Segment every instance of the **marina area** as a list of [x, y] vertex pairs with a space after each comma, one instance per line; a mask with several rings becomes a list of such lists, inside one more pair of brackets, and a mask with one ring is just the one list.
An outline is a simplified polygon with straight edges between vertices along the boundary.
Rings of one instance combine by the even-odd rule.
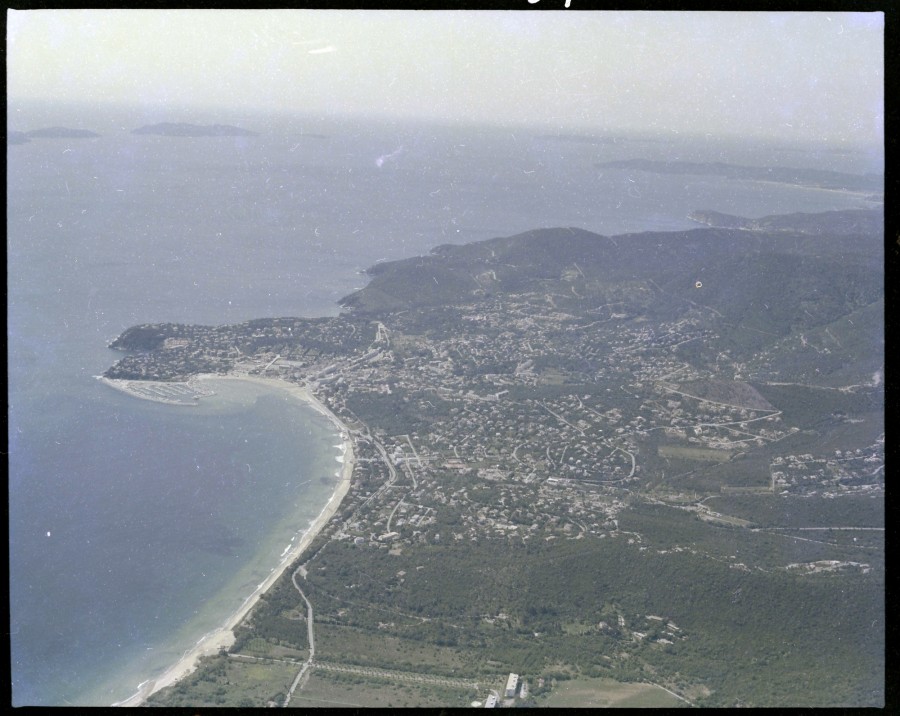
[[180, 382], [150, 381], [138, 381], [115, 379], [98, 376], [97, 379], [113, 388], [139, 398], [172, 405], [195, 406], [202, 397], [206, 397], [216, 394], [211, 389], [199, 386], [196, 381]]

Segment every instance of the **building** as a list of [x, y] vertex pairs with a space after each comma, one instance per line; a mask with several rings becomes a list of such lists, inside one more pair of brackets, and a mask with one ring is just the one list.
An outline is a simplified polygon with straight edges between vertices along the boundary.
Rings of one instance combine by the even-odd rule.
[[496, 708], [497, 698], [494, 694], [489, 695], [484, 703], [484, 708]]
[[506, 686], [505, 692], [507, 697], [515, 697], [518, 686], [519, 676], [514, 673], [510, 673]]

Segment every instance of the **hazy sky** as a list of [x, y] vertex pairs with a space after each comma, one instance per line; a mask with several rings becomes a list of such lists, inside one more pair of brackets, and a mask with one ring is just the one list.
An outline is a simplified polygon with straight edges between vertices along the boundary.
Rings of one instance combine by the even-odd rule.
[[726, 133], [840, 141], [883, 141], [883, 14], [877, 13], [618, 12], [259, 10], [128, 10], [10, 10], [7, 35], [9, 98], [48, 98], [164, 104], [174, 110], [198, 106], [435, 118], [451, 122], [532, 123], [567, 128]]

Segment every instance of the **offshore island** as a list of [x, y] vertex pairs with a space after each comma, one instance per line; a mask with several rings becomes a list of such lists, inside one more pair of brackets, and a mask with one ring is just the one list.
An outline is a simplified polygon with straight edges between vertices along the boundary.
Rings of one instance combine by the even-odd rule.
[[234, 126], [217, 124], [211, 125], [199, 125], [188, 123], [175, 123], [166, 122], [151, 125], [147, 125], [134, 129], [131, 133], [137, 135], [153, 135], [187, 137], [216, 137], [257, 136], [256, 132]]
[[124, 705], [196, 706], [567, 706], [876, 706], [884, 704], [884, 556], [883, 221], [880, 209], [748, 219], [701, 211], [694, 218], [714, 228], [605, 237], [578, 229], [544, 229], [470, 244], [438, 246], [431, 255], [375, 265], [368, 286], [343, 299], [341, 316], [320, 319], [270, 318], [228, 326], [145, 324], [128, 329], [110, 345], [127, 353], [103, 379], [141, 397], [190, 405], [208, 391], [207, 375], [273, 381], [297, 392], [337, 425], [346, 443], [343, 480], [324, 512], [270, 580], [224, 627]]

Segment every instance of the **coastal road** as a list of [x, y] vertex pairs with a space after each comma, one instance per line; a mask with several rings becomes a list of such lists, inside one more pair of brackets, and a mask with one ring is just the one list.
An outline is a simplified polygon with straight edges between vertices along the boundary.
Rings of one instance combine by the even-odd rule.
[[378, 441], [373, 438], [372, 441], [379, 452], [383, 461], [388, 468], [390, 476], [389, 480], [374, 492], [357, 508], [357, 512], [364, 507], [384, 490], [392, 485], [396, 481], [397, 475], [396, 470], [390, 460], [383, 445]]
[[288, 707], [294, 692], [297, 688], [305, 674], [313, 664], [315, 655], [314, 622], [313, 608], [297, 581], [298, 568], [292, 575], [292, 582], [300, 594], [307, 606], [308, 635], [309, 647], [309, 655], [290, 687], [284, 702], [283, 707]]

